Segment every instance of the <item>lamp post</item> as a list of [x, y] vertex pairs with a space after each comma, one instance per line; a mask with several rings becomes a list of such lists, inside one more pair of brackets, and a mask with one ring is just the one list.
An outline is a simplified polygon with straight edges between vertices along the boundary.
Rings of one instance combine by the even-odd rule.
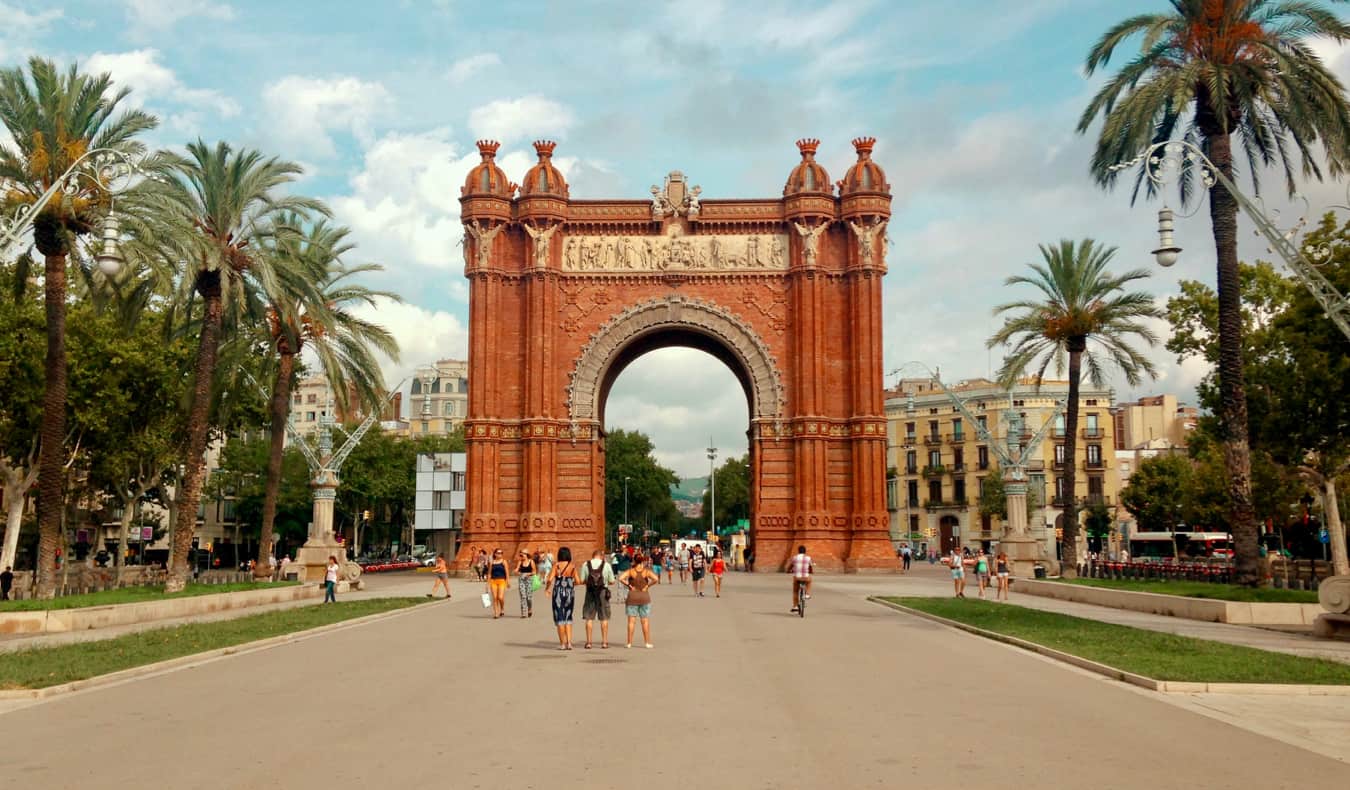
[[628, 483], [630, 479], [629, 475], [623, 478], [624, 484], [624, 517], [623, 522], [627, 525], [629, 516], [628, 505]]
[[121, 270], [124, 261], [119, 248], [120, 222], [113, 207], [113, 199], [127, 189], [130, 184], [130, 177], [141, 170], [125, 153], [110, 148], [94, 148], [82, 155], [31, 204], [21, 204], [10, 217], [0, 217], [0, 254], [8, 250], [33, 223], [42, 210], [58, 195], [72, 195], [78, 191], [80, 180], [85, 179], [110, 197], [109, 211], [104, 220], [101, 234], [102, 244], [95, 258], [100, 270], [107, 276], [116, 276]]
[[709, 522], [710, 526], [709, 530], [712, 534], [716, 534], [715, 514], [716, 504], [715, 497], [716, 493], [715, 488], [715, 461], [718, 450], [713, 444], [712, 438], [710, 436], [710, 445], [707, 449], [707, 456], [710, 462], [710, 503]]

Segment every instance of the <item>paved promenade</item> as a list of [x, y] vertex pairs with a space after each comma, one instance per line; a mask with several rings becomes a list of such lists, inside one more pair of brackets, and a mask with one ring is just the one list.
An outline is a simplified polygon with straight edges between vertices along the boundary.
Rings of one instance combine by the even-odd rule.
[[[0, 782], [13, 787], [325, 788], [342, 787], [569, 788], [791, 788], [1056, 786], [1105, 788], [1318, 787], [1345, 780], [1349, 765], [1223, 722], [1214, 715], [864, 601], [868, 587], [923, 588], [940, 580], [840, 577], [821, 581], [807, 618], [790, 617], [784, 576], [731, 574], [725, 598], [694, 599], [685, 587], [655, 588], [654, 649], [624, 650], [617, 620], [610, 651], [580, 649], [558, 653], [544, 600], [533, 620], [491, 620], [477, 604], [478, 585], [457, 581], [455, 601], [271, 649], [216, 660], [196, 667], [66, 696], [0, 714]], [[401, 588], [407, 579], [382, 582], [380, 589]]]

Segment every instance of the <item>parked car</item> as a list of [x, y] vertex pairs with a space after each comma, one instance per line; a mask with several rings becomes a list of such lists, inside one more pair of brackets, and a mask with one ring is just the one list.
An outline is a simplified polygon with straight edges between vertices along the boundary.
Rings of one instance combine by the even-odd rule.
[[421, 562], [423, 567], [433, 567], [436, 563], [436, 555], [432, 554], [427, 554], [422, 557]]

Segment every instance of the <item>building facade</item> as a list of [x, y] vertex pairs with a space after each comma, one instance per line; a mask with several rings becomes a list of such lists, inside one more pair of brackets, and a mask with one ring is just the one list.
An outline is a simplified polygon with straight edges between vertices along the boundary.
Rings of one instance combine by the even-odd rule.
[[[321, 420], [332, 410], [339, 426], [363, 421], [369, 416], [369, 411], [360, 404], [355, 389], [349, 386], [347, 396], [348, 408], [344, 409], [337, 403], [333, 390], [325, 376], [320, 374], [301, 378], [297, 382], [292, 395], [290, 417], [293, 429], [301, 436], [308, 436], [318, 432]], [[402, 408], [402, 392], [396, 392], [383, 406], [381, 412], [382, 427], [386, 422], [400, 421]]]
[[[1055, 531], [1068, 495], [1064, 476], [1066, 427], [1063, 415], [1052, 417], [1058, 402], [1067, 396], [1068, 382], [1025, 380], [1009, 391], [985, 379], [970, 380], [950, 387], [979, 425], [972, 426], [934, 379], [903, 379], [896, 389], [888, 391], [885, 403], [888, 426], [888, 504], [893, 538], [946, 553], [954, 548], [992, 548], [1002, 535], [1003, 525], [999, 516], [981, 514], [981, 498], [987, 479], [1000, 476], [998, 456], [980, 429], [984, 428], [1006, 447], [1011, 416], [1018, 415], [1023, 429], [1017, 440], [1026, 444], [1047, 421], [1053, 419], [1028, 467], [1029, 496], [1028, 517], [1033, 536], [1044, 542], [1049, 556], [1054, 556]], [[1080, 507], [1091, 505], [1111, 506], [1117, 501], [1119, 488], [1114, 449], [1114, 425], [1111, 417], [1112, 393], [1108, 390], [1080, 389], [1075, 495]]]
[[468, 362], [464, 360], [444, 359], [417, 371], [412, 381], [407, 418], [409, 433], [415, 435], [449, 434], [461, 427], [468, 414]]
[[1195, 429], [1198, 418], [1198, 410], [1193, 407], [1179, 405], [1174, 395], [1159, 395], [1140, 398], [1137, 402], [1119, 404], [1113, 411], [1112, 417], [1115, 429], [1116, 450], [1132, 450], [1143, 447], [1158, 448], [1163, 441], [1172, 447], [1183, 448], [1187, 446], [1190, 432]]
[[461, 533], [465, 506], [466, 476], [466, 455], [462, 453], [439, 453], [435, 454], [419, 454], [416, 459], [416, 483], [414, 533], [416, 541], [423, 542], [434, 551], [451, 557], [458, 548], [458, 538]]

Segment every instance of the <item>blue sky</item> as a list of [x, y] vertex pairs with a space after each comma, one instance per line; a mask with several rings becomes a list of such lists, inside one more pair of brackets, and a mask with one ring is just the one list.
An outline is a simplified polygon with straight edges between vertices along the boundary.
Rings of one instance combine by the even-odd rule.
[[[1129, 206], [1126, 193], [1101, 193], [1085, 176], [1091, 141], [1074, 134], [1074, 124], [1094, 86], [1080, 73], [1083, 56], [1100, 31], [1129, 14], [1165, 8], [1163, 0], [857, 0], [853, 2], [471, 2], [433, 0], [245, 2], [241, 0], [133, 0], [65, 3], [0, 0], [0, 60], [10, 65], [33, 53], [110, 72], [164, 121], [153, 142], [170, 147], [194, 138], [224, 139], [301, 161], [309, 173], [300, 188], [328, 201], [359, 242], [358, 258], [382, 262], [388, 271], [374, 283], [402, 294], [405, 305], [382, 305], [377, 314], [403, 341], [403, 361], [387, 370], [394, 379], [432, 358], [464, 355], [467, 290], [462, 274], [457, 196], [479, 136], [503, 140], [502, 167], [518, 178], [534, 158], [527, 143], [538, 136], [555, 139], [575, 197], [641, 197], [671, 169], [681, 169], [711, 197], [777, 196], [798, 155], [792, 142], [803, 135], [822, 138], [820, 159], [837, 179], [852, 158], [851, 137], [872, 134], [895, 195], [885, 301], [887, 369], [914, 358], [940, 367], [948, 380], [984, 374], [999, 361], [982, 344], [995, 325], [989, 309], [1007, 296], [1000, 281], [1037, 256], [1036, 243], [1089, 236], [1120, 247], [1119, 267], [1151, 266], [1156, 205]], [[669, 350], [644, 357], [619, 378], [607, 409], [610, 425], [649, 431], [663, 460], [685, 475], [705, 470], [708, 437], [728, 453], [744, 452], [745, 403], [729, 372], [697, 352]], [[1184, 260], [1147, 284], [1161, 299], [1175, 291], [1178, 277], [1213, 279], [1204, 213], [1177, 225]], [[1160, 381], [1119, 397], [1162, 391], [1190, 397], [1204, 367], [1178, 364], [1159, 348]], [[1326, 45], [1318, 49], [1344, 79], [1350, 78], [1350, 53]], [[1314, 207], [1332, 202], [1337, 187], [1308, 188]], [[1252, 241], [1248, 258], [1265, 253]]]

